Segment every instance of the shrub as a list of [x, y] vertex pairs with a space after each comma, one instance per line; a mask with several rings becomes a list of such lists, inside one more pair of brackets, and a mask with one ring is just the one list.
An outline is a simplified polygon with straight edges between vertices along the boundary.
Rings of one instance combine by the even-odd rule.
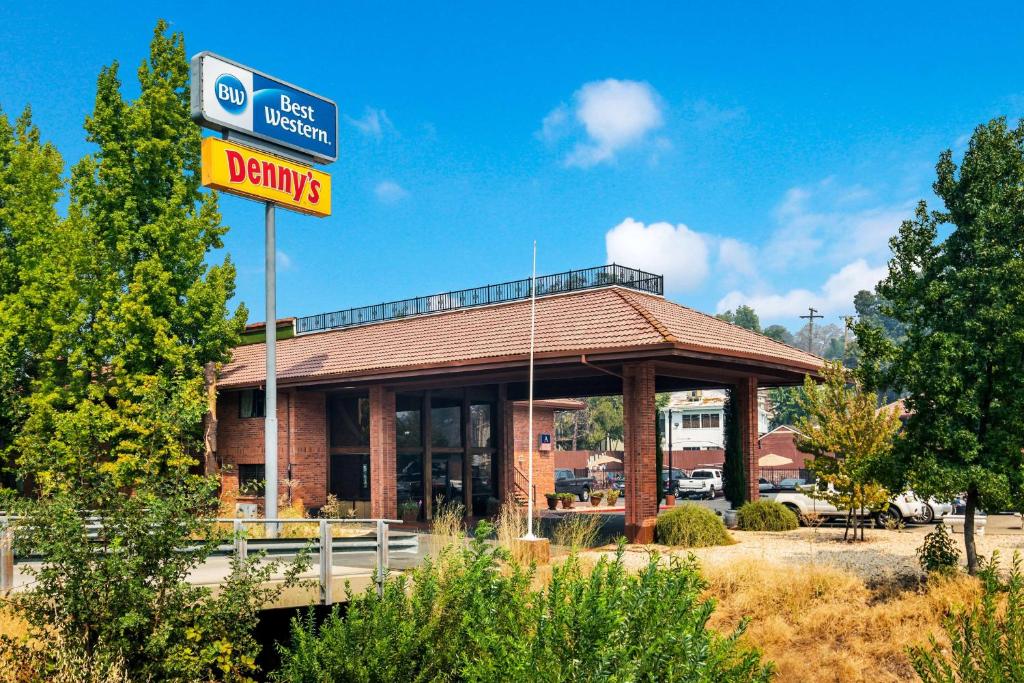
[[952, 614], [945, 622], [945, 631], [950, 642], [948, 647], [942, 647], [933, 635], [928, 647], [912, 647], [910, 653], [913, 667], [924, 683], [946, 683], [1021, 680], [1021, 674], [1024, 670], [1024, 575], [1019, 554], [1015, 553], [1005, 590], [1005, 608], [999, 608], [1004, 587], [1000, 584], [998, 572], [998, 557], [994, 554], [992, 560], [979, 574], [983, 585], [983, 593], [980, 605]]
[[606, 494], [606, 498], [609, 506], [615, 505], [620, 495], [620, 491], [614, 488], [607, 490]]
[[714, 604], [702, 596], [706, 587], [693, 561], [673, 557], [667, 566], [654, 556], [640, 573], [626, 571], [621, 550], [614, 558], [603, 557], [588, 575], [574, 555], [553, 570], [549, 586], [531, 590], [532, 573], [513, 563], [503, 568], [507, 553], [485, 541], [492, 528], [481, 522], [469, 547], [450, 546], [435, 560], [428, 560], [410, 575], [387, 580], [382, 596], [373, 589], [350, 596], [346, 612], [336, 608], [319, 628], [311, 617], [293, 622], [291, 645], [281, 648], [282, 666], [274, 678], [280, 681], [477, 681], [481, 682], [695, 680], [731, 682], [770, 680], [771, 667], [761, 662], [760, 655], [737, 642], [743, 626], [725, 637], [706, 627]]
[[788, 531], [798, 529], [799, 521], [795, 513], [783, 505], [773, 500], [759, 500], [742, 504], [737, 513], [738, 525], [740, 529], [751, 531]]
[[931, 573], [935, 572], [946, 573], [954, 572], [958, 568], [960, 559], [960, 553], [953, 539], [947, 532], [944, 524], [939, 524], [935, 529], [926, 535], [922, 544], [917, 550], [917, 554], [920, 565], [924, 571]]
[[686, 503], [659, 516], [656, 525], [656, 535], [659, 542], [669, 546], [700, 547], [732, 544], [733, 541], [720, 518], [711, 510], [692, 503]]

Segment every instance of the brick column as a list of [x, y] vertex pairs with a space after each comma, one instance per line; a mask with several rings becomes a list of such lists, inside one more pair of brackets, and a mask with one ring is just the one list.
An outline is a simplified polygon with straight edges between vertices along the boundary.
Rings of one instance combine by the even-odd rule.
[[759, 471], [757, 460], [758, 416], [758, 385], [756, 377], [748, 377], [740, 380], [736, 385], [734, 389], [736, 397], [739, 417], [740, 450], [745, 464], [747, 500], [752, 501], [758, 500], [760, 496], [758, 483]]
[[649, 543], [653, 541], [654, 525], [658, 512], [656, 463], [655, 386], [655, 367], [649, 363], [628, 363], [623, 368], [624, 454], [625, 496], [625, 534], [630, 543]]
[[379, 385], [370, 387], [369, 399], [370, 409], [370, 455], [371, 515], [376, 518], [383, 517], [393, 519], [397, 517], [396, 432], [395, 418], [396, 406], [395, 392], [389, 389]]

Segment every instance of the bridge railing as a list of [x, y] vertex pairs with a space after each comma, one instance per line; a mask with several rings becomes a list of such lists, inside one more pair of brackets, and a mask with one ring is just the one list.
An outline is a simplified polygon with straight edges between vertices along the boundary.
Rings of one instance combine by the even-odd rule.
[[[236, 556], [244, 561], [254, 551], [273, 557], [294, 556], [309, 549], [312, 540], [318, 556], [318, 577], [320, 604], [331, 605], [334, 601], [332, 587], [334, 558], [338, 555], [368, 555], [372, 557], [373, 574], [379, 594], [383, 591], [384, 580], [390, 568], [392, 553], [415, 554], [419, 551], [419, 536], [415, 534], [392, 535], [390, 525], [402, 522], [389, 519], [305, 519], [217, 518], [209, 521], [216, 524], [230, 525], [232, 530], [231, 542], [216, 546], [211, 556]], [[16, 517], [0, 514], [0, 594], [13, 590], [15, 580], [14, 569], [15, 560], [12, 539]], [[305, 534], [293, 537], [278, 536], [277, 532], [287, 525], [299, 525], [316, 528], [316, 538]], [[96, 538], [103, 527], [100, 518], [90, 517], [87, 521], [88, 537]], [[335, 527], [341, 525], [363, 527], [362, 533], [347, 535], [335, 535]], [[263, 527], [263, 534], [252, 534], [252, 527]], [[41, 556], [29, 556], [24, 561], [41, 560]], [[267, 530], [276, 532], [268, 538]]]

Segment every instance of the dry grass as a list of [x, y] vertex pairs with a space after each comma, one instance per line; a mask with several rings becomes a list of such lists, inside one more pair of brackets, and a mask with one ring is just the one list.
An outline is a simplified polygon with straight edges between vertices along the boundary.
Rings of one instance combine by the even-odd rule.
[[981, 592], [976, 580], [964, 576], [935, 580], [923, 585], [886, 584], [870, 587], [856, 575], [829, 566], [788, 566], [749, 559], [730, 562], [705, 561], [702, 566], [709, 583], [709, 593], [719, 601], [711, 623], [722, 631], [734, 627], [744, 617], [751, 619], [744, 640], [760, 649], [778, 666], [778, 681], [860, 682], [885, 683], [916, 679], [906, 652], [908, 646], [925, 642], [931, 633], [942, 639], [941, 620], [952, 607], [975, 603]]
[[454, 545], [462, 545], [466, 543], [465, 509], [463, 505], [458, 503], [445, 503], [443, 499], [438, 497], [434, 504], [433, 515], [431, 526], [431, 553], [436, 555], [444, 548]]
[[583, 513], [570, 513], [563, 516], [554, 529], [552, 535], [552, 543], [558, 546], [562, 546], [574, 551], [590, 548], [596, 544], [603, 520], [599, 515]]

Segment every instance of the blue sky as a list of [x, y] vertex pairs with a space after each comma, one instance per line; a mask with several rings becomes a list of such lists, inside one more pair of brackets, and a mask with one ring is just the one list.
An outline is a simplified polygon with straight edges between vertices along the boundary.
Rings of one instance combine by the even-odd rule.
[[[92, 106], [96, 74], [103, 65], [120, 59], [128, 93], [157, 16], [185, 34], [188, 53], [211, 50], [333, 98], [342, 110], [340, 158], [327, 169], [334, 177], [333, 216], [320, 220], [279, 211], [279, 313], [301, 315], [522, 277], [529, 273], [531, 241], [538, 240], [541, 273], [616, 261], [666, 273], [670, 298], [710, 312], [749, 302], [769, 321], [794, 326], [810, 303], [826, 313], [826, 323], [852, 311], [851, 293], [878, 280], [888, 253], [887, 240], [920, 197], [929, 197], [935, 159], [943, 148], [961, 151], [973, 126], [994, 116], [1024, 116], [1024, 4], [987, 2], [982, 13], [967, 3], [784, 3], [785, 9], [741, 4], [686, 9], [673, 3], [505, 3], [180, 3], [4, 3], [0, 12], [0, 107], [13, 114], [30, 102], [38, 124], [70, 162], [88, 152], [80, 125]], [[262, 318], [262, 207], [227, 196], [220, 205], [230, 230], [225, 246], [239, 266], [238, 297]]]

